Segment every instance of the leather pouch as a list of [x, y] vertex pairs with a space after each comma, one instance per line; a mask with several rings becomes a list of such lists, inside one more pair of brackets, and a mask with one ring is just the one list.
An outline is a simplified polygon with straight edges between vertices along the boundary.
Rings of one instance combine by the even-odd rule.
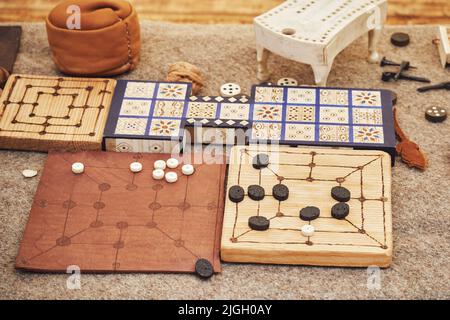
[[140, 56], [140, 28], [137, 13], [130, 3], [120, 0], [93, 1], [89, 0], [65, 0], [56, 6], [49, 14], [46, 20], [48, 39], [54, 61], [57, 67], [61, 72], [72, 75], [97, 76], [106, 76], [117, 75], [134, 69], [138, 63]]

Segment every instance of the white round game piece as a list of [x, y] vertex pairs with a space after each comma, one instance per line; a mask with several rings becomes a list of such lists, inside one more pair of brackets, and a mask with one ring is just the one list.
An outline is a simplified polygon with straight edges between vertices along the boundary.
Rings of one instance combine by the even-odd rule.
[[220, 93], [222, 97], [232, 97], [237, 95], [241, 93], [241, 88], [238, 84], [232, 83], [224, 83], [220, 88]]
[[130, 170], [134, 173], [136, 173], [142, 171], [143, 166], [142, 165], [142, 164], [138, 162], [134, 162], [130, 164]]
[[280, 78], [277, 83], [280, 86], [297, 86], [298, 84], [297, 80], [294, 80], [296, 79], [285, 77], [287, 78]]
[[315, 231], [314, 227], [311, 225], [308, 224], [301, 227], [301, 231], [302, 235], [306, 237], [310, 237], [314, 235], [314, 231]]
[[153, 179], [158, 180], [159, 180], [163, 179], [165, 175], [164, 170], [158, 168], [158, 169], [153, 170], [152, 175]]
[[37, 171], [36, 170], [26, 169], [22, 171], [23, 176], [27, 178], [31, 178], [36, 176], [37, 175]]
[[192, 175], [194, 172], [194, 167], [190, 164], [184, 164], [182, 167], [182, 173], [185, 175]]
[[166, 162], [163, 160], [158, 160], [154, 162], [154, 169], [159, 169], [163, 170], [166, 169]]
[[79, 174], [84, 172], [84, 164], [80, 162], [76, 162], [72, 164], [72, 172], [76, 174]]
[[167, 172], [165, 175], [165, 179], [168, 183], [172, 183], [176, 182], [178, 178], [177, 173], [173, 172]]
[[179, 161], [178, 160], [174, 158], [169, 158], [171, 159], [168, 159], [166, 163], [168, 168], [174, 169], [174, 168], [178, 167], [179, 163]]

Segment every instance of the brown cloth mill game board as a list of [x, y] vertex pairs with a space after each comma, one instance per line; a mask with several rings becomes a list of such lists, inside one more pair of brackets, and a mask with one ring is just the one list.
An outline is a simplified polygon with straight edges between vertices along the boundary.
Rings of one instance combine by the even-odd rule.
[[[153, 162], [160, 159], [167, 160], [171, 156], [164, 154], [142, 154], [103, 152], [64, 153], [50, 152], [33, 203], [29, 219], [16, 261], [16, 268], [38, 271], [65, 272], [68, 266], [77, 265], [84, 272], [193, 272], [197, 259], [204, 258], [211, 262], [216, 273], [221, 271], [219, 256], [220, 236], [223, 214], [225, 164], [193, 164], [196, 170], [192, 176], [186, 176], [181, 173], [181, 166], [172, 170], [178, 173], [178, 181], [172, 184], [152, 178]], [[77, 175], [72, 173], [71, 166], [75, 162], [82, 162], [85, 166], [85, 172]], [[133, 174], [128, 166], [135, 161], [143, 163], [143, 171]]]

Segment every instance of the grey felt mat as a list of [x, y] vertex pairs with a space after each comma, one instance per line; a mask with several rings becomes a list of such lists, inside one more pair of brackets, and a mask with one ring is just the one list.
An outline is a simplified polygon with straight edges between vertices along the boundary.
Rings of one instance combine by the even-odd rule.
[[[417, 84], [405, 81], [392, 84], [384, 84], [379, 80], [381, 67], [365, 62], [367, 37], [362, 37], [337, 57], [328, 82], [328, 86], [387, 88], [397, 91], [399, 120], [405, 132], [425, 150], [430, 160], [430, 167], [424, 173], [408, 168], [398, 160], [393, 172], [393, 200], [394, 256], [392, 267], [381, 271], [381, 286], [380, 290], [367, 289], [367, 269], [355, 269], [285, 266], [224, 264], [222, 273], [205, 282], [187, 274], [127, 274], [81, 275], [81, 290], [69, 290], [66, 286], [67, 274], [40, 274], [19, 272], [14, 269], [14, 262], [33, 198], [40, 176], [26, 181], [20, 171], [27, 168], [42, 169], [46, 155], [37, 153], [0, 151], [0, 298], [85, 298], [206, 299], [218, 298], [227, 299], [261, 298], [288, 299], [435, 298], [450, 298], [450, 200], [450, 120], [440, 124], [431, 124], [424, 119], [425, 107], [435, 105], [450, 108], [450, 92], [439, 91], [422, 94], [416, 93]], [[137, 70], [124, 77], [132, 79], [163, 79], [169, 63], [180, 60], [186, 60], [197, 65], [204, 71], [206, 85], [201, 94], [218, 94], [219, 84], [230, 81], [237, 82], [248, 92], [255, 80], [255, 53], [252, 27], [243, 25], [178, 25], [143, 22], [142, 27], [142, 60]], [[396, 60], [410, 60], [418, 69], [416, 74], [430, 77], [435, 82], [449, 80], [450, 71], [441, 69], [437, 50], [431, 43], [434, 33], [433, 27], [387, 27], [380, 43], [381, 54]], [[50, 56], [43, 24], [25, 24], [20, 52], [15, 68], [16, 73], [57, 74]], [[294, 77], [301, 83], [312, 84], [313, 76], [310, 67], [275, 57], [270, 60], [274, 81], [283, 76]], [[394, 48], [389, 41], [389, 35], [395, 30], [404, 30], [412, 36], [411, 45], [405, 48]]]

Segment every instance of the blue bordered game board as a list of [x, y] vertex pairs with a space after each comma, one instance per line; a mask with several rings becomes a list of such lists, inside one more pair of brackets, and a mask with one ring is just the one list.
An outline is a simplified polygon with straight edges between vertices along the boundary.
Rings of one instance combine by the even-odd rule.
[[141, 81], [130, 81], [118, 80], [108, 121], [105, 130], [105, 136], [129, 138], [162, 139], [160, 140], [177, 139], [182, 139], [181, 121], [186, 117], [186, 108], [191, 89], [191, 85], [184, 83], [172, 83]]
[[329, 88], [319, 87], [292, 87], [254, 86], [252, 92], [253, 102], [250, 108], [250, 120], [252, 124], [250, 141], [255, 142], [262, 140], [278, 141], [282, 144], [294, 145], [299, 144], [328, 145], [342, 145], [354, 147], [378, 147], [395, 148], [395, 139], [392, 110], [391, 93], [386, 90]]
[[118, 151], [144, 151], [131, 148], [118, 148], [135, 140], [182, 142], [185, 128], [192, 126], [201, 126], [207, 128], [236, 129], [240, 128], [246, 130], [247, 143], [276, 143], [293, 146], [304, 145], [343, 147], [352, 147], [358, 149], [377, 149], [385, 151], [395, 157], [395, 136], [393, 124], [391, 93], [387, 90], [314, 87], [303, 86], [297, 87], [289, 87], [262, 85], [253, 85], [250, 97], [242, 96], [227, 98], [212, 96], [190, 96], [191, 85], [186, 83], [177, 83], [119, 80], [117, 85], [104, 135], [106, 139], [122, 141], [111, 146]]

